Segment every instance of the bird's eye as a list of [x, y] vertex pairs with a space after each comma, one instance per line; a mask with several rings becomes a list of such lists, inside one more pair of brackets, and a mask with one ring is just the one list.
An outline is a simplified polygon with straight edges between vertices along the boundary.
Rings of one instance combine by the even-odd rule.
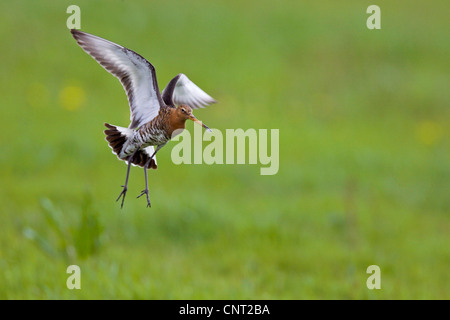
[[186, 113], [186, 111], [183, 107], [182, 110], [181, 108], [182, 112]]

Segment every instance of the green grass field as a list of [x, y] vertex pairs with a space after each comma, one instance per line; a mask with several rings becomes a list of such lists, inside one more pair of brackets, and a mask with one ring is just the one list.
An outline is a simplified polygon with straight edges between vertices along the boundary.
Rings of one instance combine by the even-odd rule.
[[[450, 39], [447, 2], [337, 1], [282, 1], [158, 1], [82, 1], [3, 1], [0, 5], [1, 70], [0, 74], [1, 120], [0, 152], [0, 299], [450, 299], [449, 108]], [[104, 121], [126, 127], [129, 123], [129, 108], [121, 84], [78, 47], [66, 26], [66, 7], [76, 3], [81, 9], [81, 29], [133, 49], [155, 64], [161, 90], [174, 75], [183, 72], [220, 103], [194, 113], [209, 126], [223, 131], [236, 128], [280, 129], [280, 162], [278, 175], [260, 176], [260, 165], [174, 165], [171, 160], [172, 141], [158, 154], [158, 170], [149, 172], [152, 209], [145, 208], [145, 199], [135, 199], [144, 187], [143, 169], [132, 168], [128, 195], [123, 209], [115, 202], [125, 178], [126, 166], [112, 155], [103, 135]], [[381, 6], [381, 30], [366, 29], [367, 7], [373, 3]], [[81, 290], [68, 290], [66, 268], [73, 263], [81, 267]], [[381, 290], [368, 290], [366, 268], [377, 264], [381, 270]], [[193, 123], [187, 123], [187, 130], [193, 130]]]

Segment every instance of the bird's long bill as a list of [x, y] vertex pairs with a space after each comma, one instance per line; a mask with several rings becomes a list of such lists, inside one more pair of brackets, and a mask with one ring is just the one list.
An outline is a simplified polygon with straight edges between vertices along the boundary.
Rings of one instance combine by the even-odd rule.
[[191, 116], [190, 119], [196, 123], [200, 125], [209, 131], [212, 132], [212, 130], [201, 121], [196, 118], [197, 117]]

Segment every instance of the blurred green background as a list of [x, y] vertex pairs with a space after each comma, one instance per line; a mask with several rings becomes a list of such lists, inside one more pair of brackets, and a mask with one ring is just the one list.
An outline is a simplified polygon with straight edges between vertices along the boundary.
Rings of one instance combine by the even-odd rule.
[[[0, 152], [0, 299], [450, 299], [449, 140], [449, 106], [450, 38], [448, 30], [448, 1], [280, 1], [85, 1], [2, 1], [0, 7], [1, 70], [0, 74], [1, 120]], [[152, 209], [147, 209], [143, 198], [135, 199], [144, 186], [143, 170], [133, 167], [124, 210], [115, 202], [125, 178], [126, 166], [112, 155], [103, 135], [103, 122], [128, 126], [129, 112], [126, 96], [119, 82], [79, 48], [66, 27], [68, 5], [75, 4], [81, 8], [81, 29], [133, 49], [155, 64], [161, 90], [176, 73], [183, 72], [220, 103], [194, 113], [212, 128], [280, 129], [280, 166], [277, 176], [260, 176], [260, 165], [174, 165], [171, 160], [172, 141], [158, 155], [159, 170], [149, 172]], [[66, 267], [72, 263], [81, 267], [81, 290], [68, 290]], [[381, 30], [368, 30], [366, 8], [373, 3], [381, 7]], [[366, 268], [375, 264], [381, 268], [381, 290], [368, 290]]]

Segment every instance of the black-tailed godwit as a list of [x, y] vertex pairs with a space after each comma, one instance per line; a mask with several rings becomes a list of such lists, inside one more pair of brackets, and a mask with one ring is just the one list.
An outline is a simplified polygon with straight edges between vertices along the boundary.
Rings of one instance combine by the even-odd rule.
[[196, 109], [217, 102], [196, 85], [183, 74], [179, 74], [170, 81], [165, 89], [160, 94], [154, 66], [139, 54], [122, 46], [96, 36], [72, 28], [71, 33], [83, 50], [90, 55], [105, 69], [120, 80], [126, 92], [131, 112], [131, 124], [126, 128], [104, 123], [107, 128], [104, 132], [109, 145], [120, 160], [128, 162], [126, 178], [122, 191], [116, 201], [122, 198], [121, 207], [123, 207], [126, 194], [131, 165], [143, 167], [145, 175], [145, 188], [137, 198], [145, 194], [147, 198], [147, 207], [151, 206], [149, 195], [147, 169], [157, 169], [157, 164], [155, 155], [173, 136], [180, 133], [185, 127], [186, 120], [192, 120], [210, 131], [210, 129], [193, 115], [192, 108]]

